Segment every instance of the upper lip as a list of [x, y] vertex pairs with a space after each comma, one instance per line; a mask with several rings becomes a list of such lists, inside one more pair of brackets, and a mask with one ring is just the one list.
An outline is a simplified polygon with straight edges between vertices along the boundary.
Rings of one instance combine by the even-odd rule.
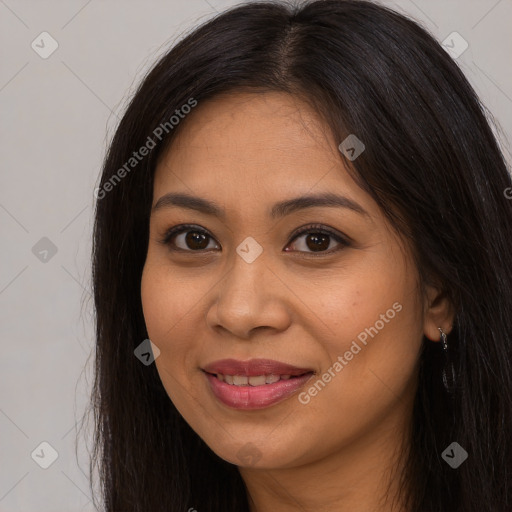
[[279, 375], [288, 375], [297, 376], [314, 371], [309, 368], [302, 368], [270, 359], [253, 359], [244, 361], [232, 359], [223, 359], [211, 363], [205, 366], [203, 370], [211, 374], [236, 375], [255, 376], [272, 374]]

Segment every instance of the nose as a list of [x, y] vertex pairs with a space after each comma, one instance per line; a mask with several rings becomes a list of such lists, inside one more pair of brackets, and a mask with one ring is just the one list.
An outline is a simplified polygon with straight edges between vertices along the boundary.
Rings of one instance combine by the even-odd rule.
[[282, 331], [288, 328], [291, 322], [290, 307], [289, 300], [291, 293], [277, 274], [267, 265], [266, 258], [261, 255], [249, 264], [236, 253], [233, 264], [215, 288], [213, 299], [206, 316], [208, 326], [214, 330], [227, 331], [238, 339], [251, 340], [256, 330], [266, 329], [276, 331]]

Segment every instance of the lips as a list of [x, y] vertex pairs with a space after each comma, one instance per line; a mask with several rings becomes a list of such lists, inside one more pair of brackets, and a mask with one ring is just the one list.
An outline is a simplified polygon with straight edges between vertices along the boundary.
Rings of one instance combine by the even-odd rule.
[[239, 361], [231, 359], [225, 359], [207, 365], [203, 370], [213, 395], [224, 404], [237, 409], [261, 409], [282, 401], [295, 393], [306, 384], [314, 373], [312, 369], [296, 367], [288, 364], [266, 359], [254, 359], [247, 361]]
[[266, 375], [283, 375], [298, 376], [314, 371], [310, 368], [301, 368], [277, 361], [266, 359], [253, 359], [246, 361], [241, 361], [233, 359], [223, 359], [209, 364], [202, 369], [208, 373], [235, 376], [235, 375], [248, 377]]

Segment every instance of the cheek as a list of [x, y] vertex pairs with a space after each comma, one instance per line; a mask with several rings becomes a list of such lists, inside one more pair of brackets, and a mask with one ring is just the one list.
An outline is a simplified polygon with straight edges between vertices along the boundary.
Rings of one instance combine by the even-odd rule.
[[[350, 348], [351, 341], [355, 339], [360, 335], [360, 339], [364, 344], [365, 336], [371, 339], [368, 329], [375, 334], [375, 330], [369, 329], [377, 323], [377, 331], [390, 331], [389, 325], [397, 324], [397, 318], [406, 316], [403, 311], [404, 303], [409, 303], [414, 285], [410, 277], [406, 276], [398, 269], [373, 264], [354, 269], [350, 272], [345, 272], [336, 279], [329, 278], [316, 289], [310, 288], [310, 304], [314, 305], [311, 309], [320, 322], [316, 321], [320, 332], [324, 331], [326, 335], [322, 343], [333, 357]], [[409, 309], [407, 314], [413, 313]]]
[[163, 314], [166, 310], [173, 311], [169, 306], [170, 298], [169, 294], [165, 292], [165, 287], [161, 278], [161, 274], [156, 267], [146, 264], [143, 271], [141, 283], [141, 299], [144, 318], [149, 337], [152, 341], [158, 345], [157, 341], [161, 338], [164, 327], [165, 320], [168, 316]]
[[141, 297], [143, 312], [149, 336], [154, 342], [173, 339], [175, 334], [187, 323], [183, 321], [193, 308], [195, 302], [193, 294], [187, 292], [193, 288], [179, 282], [167, 266], [147, 262], [144, 268], [141, 281]]
[[421, 347], [422, 335], [421, 309], [414, 272], [405, 272], [402, 260], [386, 257], [380, 265], [372, 265], [344, 277], [317, 296], [318, 311], [322, 312], [318, 325], [320, 330], [328, 333], [321, 341], [326, 355], [323, 359], [322, 375], [328, 383], [323, 387], [319, 383], [317, 391], [311, 390], [313, 394], [324, 396], [317, 401], [317, 406], [322, 407], [330, 402], [348, 408], [345, 413], [358, 415], [361, 411], [358, 407], [366, 402], [371, 410], [378, 402], [382, 403], [404, 392], [413, 376]]
[[[365, 311], [357, 310], [358, 321], [350, 320], [350, 316], [346, 315], [349, 325], [340, 336], [324, 346], [328, 353], [320, 373], [301, 394], [300, 399], [302, 410], [299, 414], [312, 430], [322, 433], [311, 444], [304, 456], [304, 460], [333, 452], [333, 446], [343, 446], [364, 438], [382, 425], [382, 432], [400, 431], [407, 416], [407, 408], [415, 392], [415, 371], [421, 345], [421, 330], [417, 327], [416, 310], [400, 300], [401, 311], [391, 310], [396, 314], [385, 323], [374, 313], [382, 311], [384, 315], [393, 302], [383, 301], [384, 308], [364, 303]], [[356, 337], [362, 332], [366, 345]]]
[[198, 298], [195, 298], [193, 293], [187, 293], [191, 288], [177, 282], [165, 266], [153, 265], [149, 264], [144, 267], [141, 283], [141, 298], [144, 317], [149, 338], [161, 351], [160, 357], [156, 361], [162, 380], [166, 380], [165, 373], [160, 372], [163, 368], [179, 380], [184, 379], [184, 362], [191, 352], [190, 333], [191, 323], [190, 319], [194, 311], [194, 305], [198, 306]]
[[352, 285], [347, 281], [343, 292], [333, 299], [338, 319], [330, 324], [336, 334], [324, 339], [324, 348], [327, 354], [322, 372], [306, 391], [302, 403], [308, 402], [314, 417], [328, 410], [341, 422], [346, 426], [348, 435], [356, 435], [361, 426], [368, 427], [384, 417], [404, 395], [410, 393], [420, 352], [422, 339], [421, 310], [414, 294], [414, 283], [410, 280], [390, 279], [390, 273], [381, 278], [376, 277], [366, 283], [359, 280]]
[[144, 268], [141, 284], [141, 298], [144, 317], [149, 338], [160, 350], [160, 356], [154, 361], [163, 386], [167, 394], [182, 416], [187, 417], [191, 416], [190, 404], [198, 402], [194, 390], [189, 384], [194, 346], [190, 341], [191, 334], [185, 331], [191, 323], [187, 314], [192, 314], [194, 305], [198, 301], [192, 297], [188, 297], [185, 292], [189, 287], [177, 285], [175, 276], [170, 275], [166, 267], [148, 264]]

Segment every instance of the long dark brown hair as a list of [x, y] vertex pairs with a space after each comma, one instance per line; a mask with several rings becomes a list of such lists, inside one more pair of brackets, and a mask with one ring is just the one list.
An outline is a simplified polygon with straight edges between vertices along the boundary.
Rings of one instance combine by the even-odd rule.
[[[351, 168], [355, 179], [376, 201], [393, 226], [409, 240], [423, 284], [439, 281], [457, 311], [449, 343], [458, 383], [452, 400], [442, 386], [441, 344], [424, 339], [412, 425], [413, 438], [399, 483], [409, 512], [504, 512], [512, 510], [512, 351], [512, 202], [504, 193], [512, 184], [506, 164], [491, 128], [491, 118], [457, 65], [436, 40], [412, 20], [385, 7], [367, 1], [327, 0], [301, 3], [261, 2], [236, 6], [199, 26], [160, 58], [141, 83], [123, 115], [106, 155], [97, 196], [93, 242], [93, 278], [96, 324], [95, 382], [89, 411], [94, 417], [94, 446], [91, 456], [91, 475], [97, 468], [102, 495], [95, 498], [96, 506], [108, 512], [184, 512], [192, 508], [200, 512], [248, 512], [248, 494], [237, 467], [217, 457], [182, 418], [167, 395], [154, 364], [145, 366], [134, 355], [134, 349], [148, 337], [142, 312], [140, 282], [148, 246], [154, 170], [158, 157], [183, 125], [169, 123], [176, 110], [192, 101], [201, 103], [231, 91], [284, 91], [311, 103], [339, 142], [353, 132], [367, 147]], [[468, 459], [454, 470], [440, 456], [454, 440], [468, 452]], [[127, 166], [135, 151], [148, 143], [152, 139], [150, 153]]]

